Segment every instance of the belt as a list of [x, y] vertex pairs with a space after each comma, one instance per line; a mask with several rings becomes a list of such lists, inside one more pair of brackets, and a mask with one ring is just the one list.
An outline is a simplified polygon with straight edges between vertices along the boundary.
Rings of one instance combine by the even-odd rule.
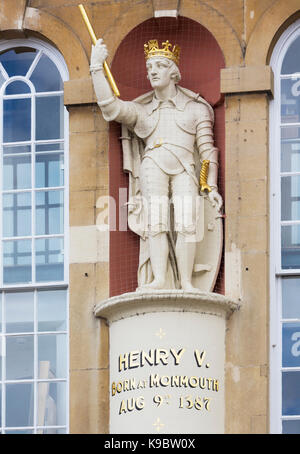
[[168, 141], [164, 141], [164, 139], [162, 138], [157, 138], [159, 139], [155, 139], [152, 143], [148, 144], [145, 148], [145, 152], [149, 150], [153, 150], [160, 147], [164, 145], [171, 145], [175, 146], [179, 148], [182, 148], [191, 153], [193, 153], [193, 151], [182, 145], [175, 144]]

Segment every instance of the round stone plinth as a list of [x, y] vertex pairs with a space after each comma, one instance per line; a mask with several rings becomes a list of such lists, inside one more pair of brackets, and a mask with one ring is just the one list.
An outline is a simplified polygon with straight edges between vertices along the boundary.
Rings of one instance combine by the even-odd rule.
[[225, 353], [225, 332], [226, 318], [239, 306], [222, 295], [212, 293], [188, 292], [177, 290], [151, 292], [133, 292], [114, 297], [100, 303], [95, 308], [95, 315], [106, 319], [110, 326], [110, 433], [143, 434], [183, 434], [224, 433], [224, 375]]

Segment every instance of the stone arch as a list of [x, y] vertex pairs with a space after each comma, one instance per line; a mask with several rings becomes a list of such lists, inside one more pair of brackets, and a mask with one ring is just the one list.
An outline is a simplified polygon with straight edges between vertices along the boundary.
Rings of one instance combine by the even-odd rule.
[[264, 14], [258, 22], [250, 37], [245, 56], [245, 62], [246, 66], [256, 65], [264, 65], [268, 64], [274, 46], [278, 38], [287, 27], [300, 16], [299, 5], [299, 0], [277, 0]]
[[229, 22], [222, 13], [206, 3], [199, 0], [187, 0], [181, 4], [179, 14], [183, 16], [198, 22], [202, 25], [213, 35], [222, 51], [224, 56], [226, 67], [242, 65], [243, 59], [243, 52], [242, 45], [235, 31]]
[[[212, 7], [199, 0], [187, 0], [180, 5], [179, 16], [194, 20], [203, 26], [213, 35], [222, 51], [224, 56], [226, 67], [242, 64], [243, 58], [242, 46], [236, 33], [233, 28], [224, 15]], [[148, 19], [153, 18], [153, 10], [151, 5], [142, 3], [132, 7], [124, 14], [117, 16], [113, 24], [104, 32], [103, 37], [108, 44], [111, 55], [113, 57], [120, 43], [128, 34], [132, 29]], [[118, 29], [118, 33], [116, 33], [116, 26]]]
[[70, 79], [75, 79], [85, 77], [89, 74], [89, 57], [85, 51], [83, 46], [79, 38], [69, 26], [54, 16], [48, 13], [35, 8], [27, 7], [25, 12], [23, 24], [23, 29], [37, 33], [52, 42], [62, 54], [68, 67]]

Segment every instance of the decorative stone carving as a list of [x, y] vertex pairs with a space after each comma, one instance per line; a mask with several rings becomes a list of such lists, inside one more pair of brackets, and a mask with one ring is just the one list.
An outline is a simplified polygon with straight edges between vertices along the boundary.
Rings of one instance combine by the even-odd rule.
[[151, 40], [144, 46], [148, 78], [153, 90], [132, 101], [123, 101], [114, 95], [103, 71], [103, 64], [108, 54], [107, 49], [102, 40], [98, 40], [92, 51], [90, 68], [98, 104], [105, 120], [122, 123], [123, 166], [129, 177], [128, 221], [130, 229], [140, 236], [140, 251], [138, 275], [138, 290], [181, 289], [187, 291], [212, 291], [214, 286], [219, 268], [222, 246], [222, 223], [221, 216], [222, 200], [217, 187], [218, 165], [218, 151], [214, 144], [213, 135], [214, 113], [212, 107], [199, 95], [178, 85], [181, 77], [178, 66], [180, 49], [166, 41], [159, 47], [157, 40]]

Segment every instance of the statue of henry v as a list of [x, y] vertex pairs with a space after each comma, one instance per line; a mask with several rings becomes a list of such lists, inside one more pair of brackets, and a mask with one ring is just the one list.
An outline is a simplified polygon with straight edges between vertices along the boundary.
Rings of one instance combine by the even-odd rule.
[[[92, 49], [90, 69], [97, 101], [105, 120], [122, 123], [123, 167], [129, 174], [128, 222], [130, 229], [140, 236], [140, 254], [138, 276], [138, 290], [177, 289], [188, 291], [200, 291], [193, 283], [193, 273], [197, 271], [196, 254], [199, 243], [203, 242], [204, 220], [203, 198], [212, 206], [217, 214], [222, 209], [222, 199], [217, 188], [218, 164], [218, 149], [214, 146], [213, 133], [214, 115], [212, 107], [197, 94], [178, 85], [181, 77], [178, 66], [180, 49], [176, 45], [170, 50], [171, 44], [166, 40], [160, 49], [157, 40], [150, 40], [144, 47], [146, 61], [147, 75], [153, 90], [130, 102], [121, 100], [114, 95], [103, 71], [103, 64], [109, 54], [101, 38]], [[206, 185], [199, 188], [199, 169], [204, 162], [209, 163]], [[198, 270], [209, 270], [209, 265], [199, 265]]]

